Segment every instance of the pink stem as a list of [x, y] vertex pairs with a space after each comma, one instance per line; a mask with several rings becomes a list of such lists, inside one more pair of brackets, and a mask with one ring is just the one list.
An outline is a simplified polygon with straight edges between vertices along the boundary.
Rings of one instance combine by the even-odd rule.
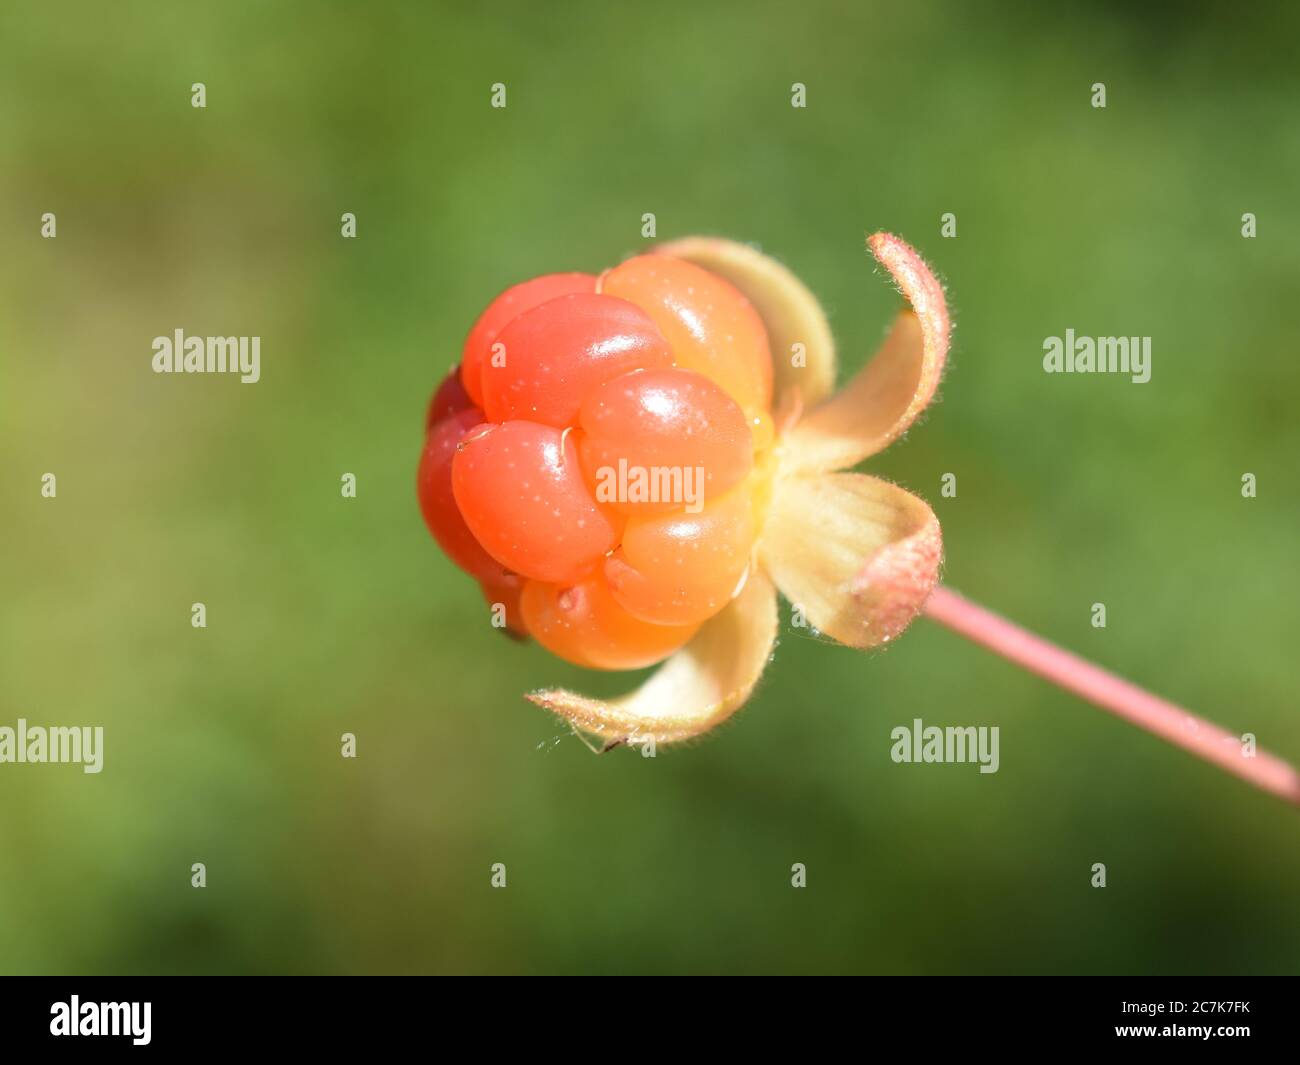
[[1239, 737], [1082, 659], [1029, 632], [944, 587], [936, 587], [927, 600], [922, 612], [937, 622], [1030, 671], [1108, 711], [1290, 803], [1300, 805], [1300, 775], [1289, 763], [1260, 749], [1251, 758], [1244, 755]]

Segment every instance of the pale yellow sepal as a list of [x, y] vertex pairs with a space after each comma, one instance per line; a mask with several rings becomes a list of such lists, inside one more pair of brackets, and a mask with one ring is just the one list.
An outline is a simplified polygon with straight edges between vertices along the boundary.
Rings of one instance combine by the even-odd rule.
[[885, 643], [903, 631], [920, 609], [938, 577], [942, 551], [940, 526], [928, 504], [898, 486], [863, 474], [839, 473], [787, 476], [776, 483], [759, 549], [762, 564], [796, 612], [795, 618], [846, 645], [863, 649]]

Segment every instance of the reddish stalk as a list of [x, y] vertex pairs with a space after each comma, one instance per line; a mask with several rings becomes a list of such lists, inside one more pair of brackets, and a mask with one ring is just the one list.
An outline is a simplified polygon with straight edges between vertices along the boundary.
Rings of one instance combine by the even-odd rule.
[[1256, 750], [1253, 757], [1244, 756], [1240, 738], [1175, 704], [1158, 697], [1089, 662], [1029, 632], [947, 588], [935, 587], [922, 610], [927, 616], [955, 632], [1056, 685], [1294, 805], [1300, 805], [1300, 773], [1287, 762], [1262, 750]]

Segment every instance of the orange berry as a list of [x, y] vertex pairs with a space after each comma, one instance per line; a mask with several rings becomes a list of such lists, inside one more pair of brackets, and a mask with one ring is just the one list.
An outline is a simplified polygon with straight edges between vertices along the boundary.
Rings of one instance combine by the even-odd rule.
[[681, 648], [703, 623], [725, 607], [746, 577], [775, 459], [771, 361], [765, 327], [745, 297], [725, 280], [682, 260], [645, 254], [594, 278], [585, 274], [550, 274], [507, 289], [480, 316], [467, 339], [461, 367], [441, 384], [430, 404], [419, 481], [421, 507], [432, 532], [453, 560], [476, 577], [489, 604], [502, 604], [510, 632], [532, 635], [558, 656], [593, 669], [632, 669], [652, 665]]

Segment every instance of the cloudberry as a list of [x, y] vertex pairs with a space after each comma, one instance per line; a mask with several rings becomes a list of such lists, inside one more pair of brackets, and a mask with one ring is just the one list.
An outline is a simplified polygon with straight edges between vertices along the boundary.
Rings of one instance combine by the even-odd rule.
[[493, 301], [470, 330], [459, 366], [442, 382], [429, 403], [417, 491], [427, 525], [452, 562], [478, 581], [488, 602], [503, 604], [510, 629], [530, 635], [565, 660], [600, 670], [648, 666], [669, 656], [736, 595], [749, 573], [757, 529], [755, 501], [763, 497], [761, 452], [772, 444], [772, 366], [765, 326], [747, 299], [728, 280], [686, 261], [654, 254], [635, 257], [599, 276], [577, 273], [547, 275], [510, 287]]

